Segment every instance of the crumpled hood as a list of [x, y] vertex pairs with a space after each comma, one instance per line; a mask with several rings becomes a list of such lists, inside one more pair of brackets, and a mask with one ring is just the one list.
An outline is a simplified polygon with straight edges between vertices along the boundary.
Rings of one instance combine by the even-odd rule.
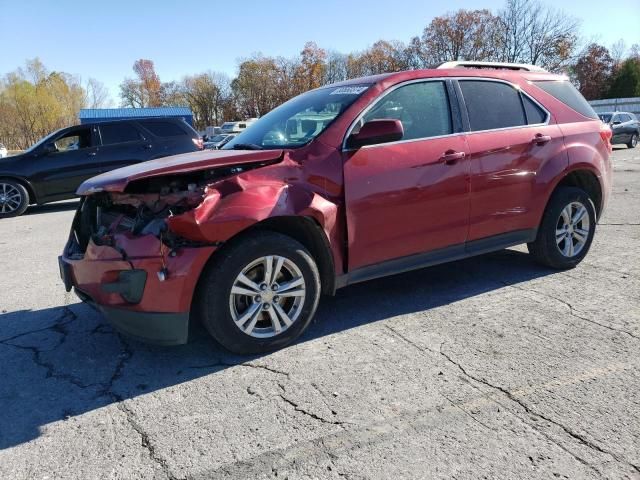
[[92, 178], [81, 184], [76, 193], [80, 195], [87, 195], [98, 191], [123, 192], [128, 184], [133, 181], [144, 178], [174, 174], [179, 174], [225, 166], [240, 164], [257, 163], [274, 160], [282, 156], [284, 150], [206, 150], [198, 152], [189, 153], [167, 157], [140, 163], [111, 171]]

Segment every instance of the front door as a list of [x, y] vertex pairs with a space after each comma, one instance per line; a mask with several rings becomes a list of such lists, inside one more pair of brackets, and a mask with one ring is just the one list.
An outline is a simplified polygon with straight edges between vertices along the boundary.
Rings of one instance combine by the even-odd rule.
[[42, 185], [41, 189], [45, 196], [41, 199], [48, 202], [55, 198], [71, 197], [83, 181], [100, 173], [100, 166], [97, 157], [96, 137], [94, 127], [86, 126], [80, 126], [68, 129], [60, 133], [52, 142], [56, 149], [37, 157], [40, 172], [37, 177], [37, 181]]
[[403, 123], [404, 135], [400, 141], [367, 146], [344, 153], [344, 175], [349, 250], [348, 260], [350, 272], [360, 267], [378, 264], [385, 261], [451, 246], [463, 246], [467, 235], [469, 211], [469, 166], [465, 136], [459, 132], [458, 119], [453, 118], [447, 85], [444, 81], [432, 80], [407, 83], [384, 94], [363, 117], [358, 126], [375, 119], [398, 119]]

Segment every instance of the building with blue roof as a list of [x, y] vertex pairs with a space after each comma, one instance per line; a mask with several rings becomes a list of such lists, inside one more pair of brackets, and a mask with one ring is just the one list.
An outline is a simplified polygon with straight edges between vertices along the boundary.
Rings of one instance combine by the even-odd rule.
[[151, 107], [147, 108], [111, 108], [89, 109], [81, 109], [79, 115], [80, 124], [139, 118], [153, 118], [162, 117], [181, 118], [185, 120], [189, 125], [193, 126], [193, 114], [188, 107]]

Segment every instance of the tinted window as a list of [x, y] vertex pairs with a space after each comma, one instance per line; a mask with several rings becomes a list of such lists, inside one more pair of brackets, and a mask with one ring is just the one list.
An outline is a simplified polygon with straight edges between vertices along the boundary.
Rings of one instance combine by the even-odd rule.
[[376, 119], [397, 119], [402, 122], [404, 130], [403, 140], [431, 137], [453, 133], [451, 116], [445, 82], [435, 81], [428, 82], [412, 83], [398, 88], [382, 98], [364, 117], [362, 123]]
[[459, 82], [461, 87], [469, 117], [471, 131], [477, 131], [526, 125], [527, 123], [519, 92], [512, 86], [502, 83], [487, 81], [469, 81], [465, 80]]
[[528, 125], [545, 123], [547, 115], [545, 111], [536, 104], [528, 97], [526, 95], [522, 95], [522, 98], [525, 109], [527, 120]]
[[624, 123], [624, 122], [628, 122], [631, 121], [631, 117], [630, 116], [625, 114], [621, 114], [620, 117], [620, 121]]
[[104, 145], [114, 144], [140, 140], [141, 137], [138, 131], [130, 124], [126, 123], [121, 124], [101, 125], [100, 128], [102, 143]]
[[610, 123], [611, 121], [612, 115], [610, 114], [598, 114], [598, 117], [605, 123]]
[[543, 90], [574, 110], [587, 117], [595, 119], [599, 119], [594, 110], [574, 86], [568, 81], [539, 81], [534, 83]]
[[176, 136], [185, 135], [185, 131], [174, 123], [168, 122], [146, 122], [142, 125], [153, 134], [159, 137], [169, 137]]

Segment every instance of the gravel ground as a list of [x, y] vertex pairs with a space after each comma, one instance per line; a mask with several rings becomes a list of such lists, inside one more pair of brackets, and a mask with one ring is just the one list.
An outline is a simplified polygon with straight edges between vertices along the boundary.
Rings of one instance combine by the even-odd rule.
[[314, 324], [298, 344], [267, 356], [248, 358], [226, 354], [198, 327], [189, 345], [170, 348], [152, 347], [117, 336], [96, 312], [65, 292], [58, 275], [56, 258], [64, 244], [76, 201], [32, 208], [25, 217], [0, 221], [0, 412], [0, 479], [74, 478], [93, 479], [270, 478], [640, 478], [640, 156], [640, 150], [615, 149], [615, 193], [600, 224], [592, 250], [580, 267], [564, 273], [540, 268], [519, 248], [349, 287], [333, 298], [324, 298]]

